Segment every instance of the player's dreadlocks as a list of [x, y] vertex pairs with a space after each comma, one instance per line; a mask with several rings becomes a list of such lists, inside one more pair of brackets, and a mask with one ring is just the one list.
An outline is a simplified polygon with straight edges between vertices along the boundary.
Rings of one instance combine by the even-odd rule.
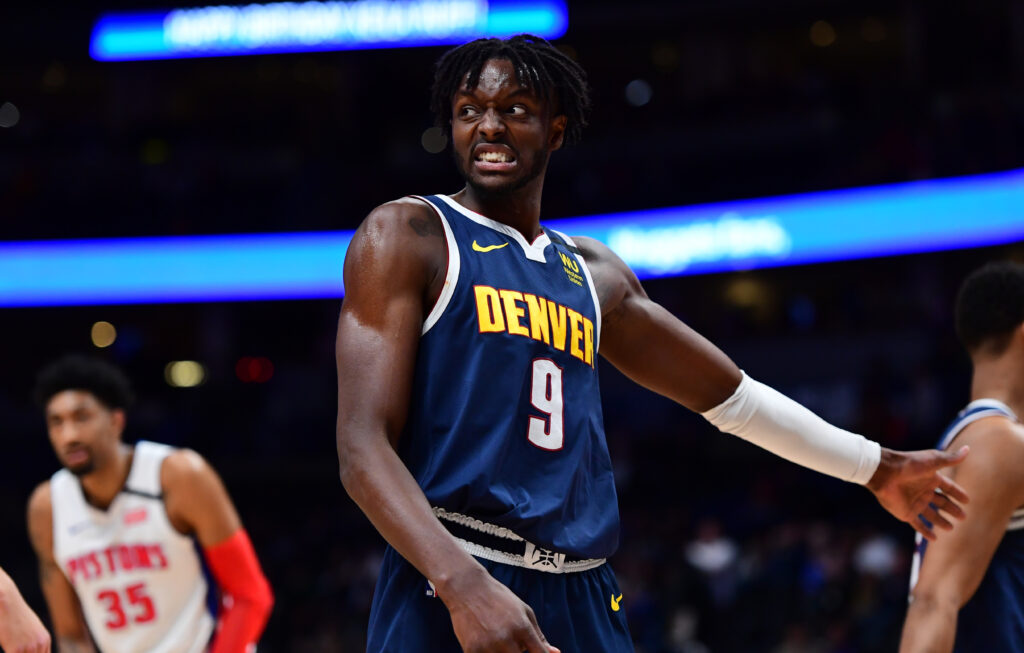
[[484, 63], [491, 59], [503, 59], [511, 62], [515, 70], [518, 83], [531, 89], [544, 101], [556, 100], [556, 110], [567, 117], [565, 139], [567, 143], [577, 142], [587, 122], [590, 100], [585, 73], [581, 66], [542, 38], [527, 34], [520, 34], [505, 40], [495, 38], [475, 40], [448, 51], [437, 61], [432, 89], [431, 107], [435, 115], [437, 125], [450, 137], [451, 106], [453, 97], [464, 81], [467, 89], [476, 88]]

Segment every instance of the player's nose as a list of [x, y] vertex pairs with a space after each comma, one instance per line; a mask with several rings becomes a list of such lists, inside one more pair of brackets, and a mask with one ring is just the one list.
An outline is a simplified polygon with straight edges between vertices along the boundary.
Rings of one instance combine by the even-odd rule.
[[492, 141], [503, 135], [506, 130], [505, 124], [500, 114], [494, 107], [485, 110], [479, 125], [479, 131], [487, 140]]
[[68, 420], [51, 427], [51, 433], [57, 443], [64, 445], [74, 444], [79, 442], [81, 433], [80, 429], [75, 425], [73, 420]]

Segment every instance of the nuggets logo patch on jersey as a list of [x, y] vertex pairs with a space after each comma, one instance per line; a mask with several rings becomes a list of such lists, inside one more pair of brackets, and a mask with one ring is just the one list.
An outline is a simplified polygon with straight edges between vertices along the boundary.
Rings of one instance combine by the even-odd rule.
[[579, 266], [576, 260], [571, 256], [563, 252], [559, 252], [559, 256], [563, 264], [564, 271], [571, 282], [579, 286], [583, 287], [583, 276], [581, 275]]

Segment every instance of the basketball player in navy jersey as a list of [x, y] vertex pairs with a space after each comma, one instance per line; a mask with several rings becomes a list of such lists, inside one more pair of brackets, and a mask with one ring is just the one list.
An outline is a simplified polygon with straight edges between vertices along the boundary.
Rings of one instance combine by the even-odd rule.
[[702, 414], [719, 427], [813, 469], [868, 486], [888, 510], [933, 539], [932, 525], [952, 527], [937, 511], [959, 518], [966, 494], [936, 470], [960, 462], [967, 452], [895, 452], [828, 424], [794, 402], [745, 376], [727, 356], [647, 297], [636, 277], [616, 255], [596, 240], [572, 237], [541, 227], [541, 194], [549, 154], [580, 135], [589, 103], [583, 70], [541, 38], [524, 35], [507, 40], [478, 40], [452, 50], [438, 62], [432, 96], [439, 123], [450, 134], [455, 161], [467, 184], [456, 194], [405, 198], [379, 206], [365, 219], [350, 244], [344, 267], [346, 293], [337, 334], [339, 397], [337, 437], [341, 479], [347, 491], [389, 543], [371, 610], [368, 645], [371, 652], [620, 652], [633, 650], [615, 577], [604, 562], [618, 547], [618, 512], [611, 465], [604, 437], [597, 377], [597, 353], [634, 380]]
[[1019, 416], [1024, 415], [1024, 265], [1005, 262], [986, 265], [966, 278], [958, 294], [955, 312], [957, 333], [974, 364], [970, 400], [937, 444], [940, 449], [969, 445], [972, 453], [963, 464], [947, 472], [972, 498], [972, 509], [956, 530], [935, 543], [919, 541], [912, 572], [910, 601], [900, 651], [904, 653], [994, 652], [1007, 653], [1024, 652], [1024, 439], [1024, 429]]
[[[41, 371], [34, 394], [44, 410], [51, 443], [63, 468], [36, 489], [28, 505], [29, 533], [40, 563], [41, 582], [60, 652], [147, 653], [250, 653], [264, 628], [272, 603], [271, 591], [233, 504], [215, 470], [195, 452], [143, 441], [128, 446], [121, 441], [131, 396], [130, 383], [120, 370], [98, 359], [68, 356]], [[205, 561], [216, 582], [220, 614], [212, 614], [208, 600], [211, 590], [201, 564]]]

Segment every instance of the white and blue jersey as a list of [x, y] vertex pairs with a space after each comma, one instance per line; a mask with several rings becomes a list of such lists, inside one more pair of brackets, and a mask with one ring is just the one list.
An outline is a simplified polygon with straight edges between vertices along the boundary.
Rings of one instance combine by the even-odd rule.
[[[1018, 509], [1013, 514], [976, 592], [959, 612], [954, 650], [961, 653], [980, 651], [998, 651], [1002, 653], [1024, 653], [1024, 509]], [[937, 446], [941, 450], [947, 449], [959, 433], [968, 425], [982, 418], [996, 416], [1019, 421], [1013, 411], [1003, 403], [993, 399], [979, 399], [966, 406], [944, 433]], [[927, 549], [927, 542], [918, 534], [911, 574], [911, 590], [916, 585], [921, 563]]]
[[607, 558], [618, 544], [619, 519], [611, 463], [604, 436], [597, 369], [601, 316], [594, 284], [582, 256], [569, 237], [546, 230], [531, 244], [517, 230], [469, 210], [445, 195], [424, 197], [442, 221], [449, 253], [447, 274], [441, 295], [425, 321], [418, 351], [407, 424], [397, 450], [435, 510], [464, 515], [507, 530], [541, 547], [581, 558]]

